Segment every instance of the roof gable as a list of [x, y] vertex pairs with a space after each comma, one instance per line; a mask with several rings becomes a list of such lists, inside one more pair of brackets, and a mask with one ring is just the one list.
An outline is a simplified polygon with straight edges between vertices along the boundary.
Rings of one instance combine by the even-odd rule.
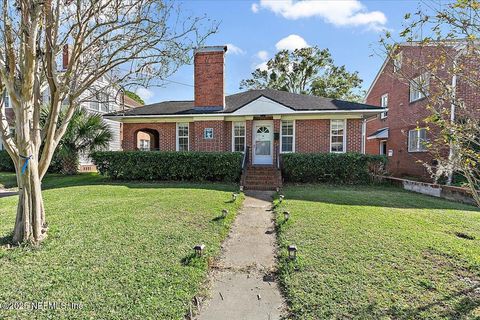
[[294, 113], [295, 111], [290, 108], [283, 105], [273, 100], [262, 95], [254, 100], [237, 109], [237, 110], [232, 113], [234, 115], [256, 115], [277, 114], [281, 114]]

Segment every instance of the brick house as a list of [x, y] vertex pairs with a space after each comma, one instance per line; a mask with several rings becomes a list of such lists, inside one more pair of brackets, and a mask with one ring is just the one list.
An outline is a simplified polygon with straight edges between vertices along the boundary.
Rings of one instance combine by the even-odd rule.
[[[440, 87], [434, 83], [440, 79], [454, 85], [457, 97], [465, 101], [467, 106], [478, 107], [480, 99], [478, 90], [470, 87], [463, 81], [461, 75], [452, 76], [447, 70], [452, 67], [453, 59], [446, 59], [442, 67], [437, 70], [434, 78], [431, 73], [423, 71], [417, 66], [426, 64], [447, 51], [446, 55], [462, 61], [461, 49], [462, 41], [448, 43], [433, 43], [429, 45], [422, 45], [416, 42], [399, 44], [393, 54], [385, 60], [367, 93], [365, 103], [380, 106], [389, 110], [367, 120], [366, 125], [366, 132], [365, 149], [367, 154], [383, 154], [388, 156], [388, 170], [392, 175], [400, 177], [411, 176], [429, 180], [430, 176], [423, 163], [435, 165], [434, 158], [428, 149], [427, 143], [436, 136], [436, 129], [426, 124], [425, 119], [431, 114], [427, 107], [429, 97], [439, 93]], [[450, 146], [446, 145], [440, 152], [448, 154]], [[461, 62], [474, 65], [479, 68], [478, 62], [468, 61]], [[445, 106], [450, 111], [450, 104]], [[457, 119], [462, 115], [456, 114]], [[426, 96], [421, 92], [428, 92]]]
[[194, 56], [194, 101], [166, 101], [137, 108], [124, 112], [110, 113], [106, 118], [123, 122], [123, 150], [145, 149], [138, 145], [138, 136], [147, 133], [150, 137], [149, 150], [171, 151], [248, 152], [248, 164], [252, 167], [262, 165], [265, 170], [271, 167], [271, 172], [261, 172], [266, 176], [276, 176], [275, 165], [281, 153], [298, 152], [302, 153], [325, 152], [364, 152], [363, 144], [365, 131], [364, 120], [384, 110], [377, 106], [291, 93], [269, 89], [248, 91], [225, 96], [224, 61], [227, 46], [212, 46], [196, 49]]

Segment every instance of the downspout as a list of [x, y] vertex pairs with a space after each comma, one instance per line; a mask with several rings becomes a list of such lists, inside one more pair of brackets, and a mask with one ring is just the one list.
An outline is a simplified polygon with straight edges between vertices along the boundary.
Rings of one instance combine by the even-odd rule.
[[366, 153], [366, 123], [367, 121], [364, 117], [362, 124], [362, 134], [361, 149], [361, 153], [364, 154]]
[[[451, 126], [452, 126], [455, 120], [455, 105], [454, 101], [456, 96], [456, 86], [457, 78], [456, 71], [452, 77], [452, 101], [450, 109], [450, 118]], [[449, 165], [451, 165], [454, 155], [454, 149], [453, 142], [450, 142], [449, 145], [449, 158], [448, 156], [449, 161]], [[453, 169], [450, 169], [448, 175], [447, 185], [451, 185], [453, 181]], [[454, 70], [456, 70], [456, 59], [454, 62]], [[451, 127], [450, 131], [452, 135], [453, 133], [453, 129]]]
[[[457, 60], [462, 53], [462, 49], [455, 57], [453, 61], [453, 67], [454, 73], [452, 77], [452, 84], [451, 82], [452, 92], [451, 100], [452, 102], [450, 108], [450, 117], [451, 127], [450, 132], [453, 136], [453, 130], [452, 128], [455, 121], [455, 113], [456, 109], [455, 102], [456, 97], [457, 75]], [[453, 160], [454, 154], [454, 147], [453, 142], [449, 142], [449, 151], [448, 162], [450, 167]], [[453, 181], [453, 169], [450, 169], [448, 173], [447, 185], [451, 185]]]

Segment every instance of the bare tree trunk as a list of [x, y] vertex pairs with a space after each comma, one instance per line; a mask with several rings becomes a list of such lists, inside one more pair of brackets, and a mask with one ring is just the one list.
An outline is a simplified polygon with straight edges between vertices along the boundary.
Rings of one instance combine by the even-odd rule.
[[[40, 180], [38, 172], [38, 165], [33, 159], [29, 161], [28, 167], [22, 175], [20, 171], [19, 183], [19, 200], [17, 208], [17, 213], [13, 237], [13, 243], [27, 243], [38, 244], [45, 238], [46, 234], [45, 216], [44, 211]], [[19, 163], [18, 167], [21, 168], [24, 163]], [[21, 158], [20, 162], [24, 162], [25, 160]]]

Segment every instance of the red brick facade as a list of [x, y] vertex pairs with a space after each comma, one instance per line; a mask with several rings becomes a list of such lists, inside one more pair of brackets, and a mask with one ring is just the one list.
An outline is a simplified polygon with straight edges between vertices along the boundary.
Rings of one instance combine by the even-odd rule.
[[[424, 164], [434, 164], [434, 160], [430, 152], [408, 152], [408, 134], [411, 129], [426, 127], [425, 120], [431, 113], [427, 108], [427, 99], [421, 99], [410, 103], [410, 88], [408, 79], [421, 75], [422, 71], [414, 66], [430, 61], [436, 57], [437, 47], [402, 46], [399, 50], [403, 53], [403, 60], [401, 71], [394, 72], [393, 60], [389, 60], [386, 64], [371, 88], [366, 99], [366, 104], [381, 106], [381, 96], [388, 93], [388, 116], [383, 120], [379, 115], [367, 121], [366, 136], [371, 135], [381, 128], [389, 128], [387, 143], [387, 153], [394, 153], [388, 157], [388, 171], [395, 176], [417, 176], [429, 179], [429, 175]], [[466, 88], [460, 78], [457, 84], [457, 94], [468, 103], [473, 106], [473, 101], [479, 101], [479, 93], [471, 88]], [[367, 154], [379, 154], [381, 139], [366, 139], [365, 150]], [[449, 84], [452, 80], [445, 71], [451, 65], [447, 61], [443, 69], [439, 69], [436, 75], [445, 79]], [[431, 76], [429, 90], [431, 95], [438, 93], [439, 88]], [[432, 140], [436, 135], [436, 129], [429, 124], [430, 129], [427, 133], [427, 139]], [[445, 146], [445, 150], [440, 152], [448, 152], [448, 146]]]
[[[225, 152], [232, 151], [232, 121], [212, 120], [206, 121], [197, 121], [189, 122], [189, 143], [190, 151], [221, 152]], [[330, 152], [330, 119], [316, 119], [314, 120], [295, 120], [295, 152], [302, 153], [307, 153]], [[169, 123], [124, 123], [123, 130], [123, 150], [136, 150], [138, 135], [146, 132], [152, 136], [157, 136], [160, 151], [176, 151], [176, 131], [177, 125], [173, 122]], [[362, 119], [348, 119], [346, 131], [346, 152], [361, 152], [362, 138]], [[245, 127], [246, 144], [252, 153], [253, 138], [252, 135], [254, 120], [245, 120]], [[269, 119], [273, 121], [274, 133], [280, 133], [281, 119]], [[213, 128], [213, 139], [204, 139], [204, 130], [207, 128]], [[274, 139], [274, 150], [280, 147], [280, 141]], [[273, 161], [275, 164], [275, 151]]]

